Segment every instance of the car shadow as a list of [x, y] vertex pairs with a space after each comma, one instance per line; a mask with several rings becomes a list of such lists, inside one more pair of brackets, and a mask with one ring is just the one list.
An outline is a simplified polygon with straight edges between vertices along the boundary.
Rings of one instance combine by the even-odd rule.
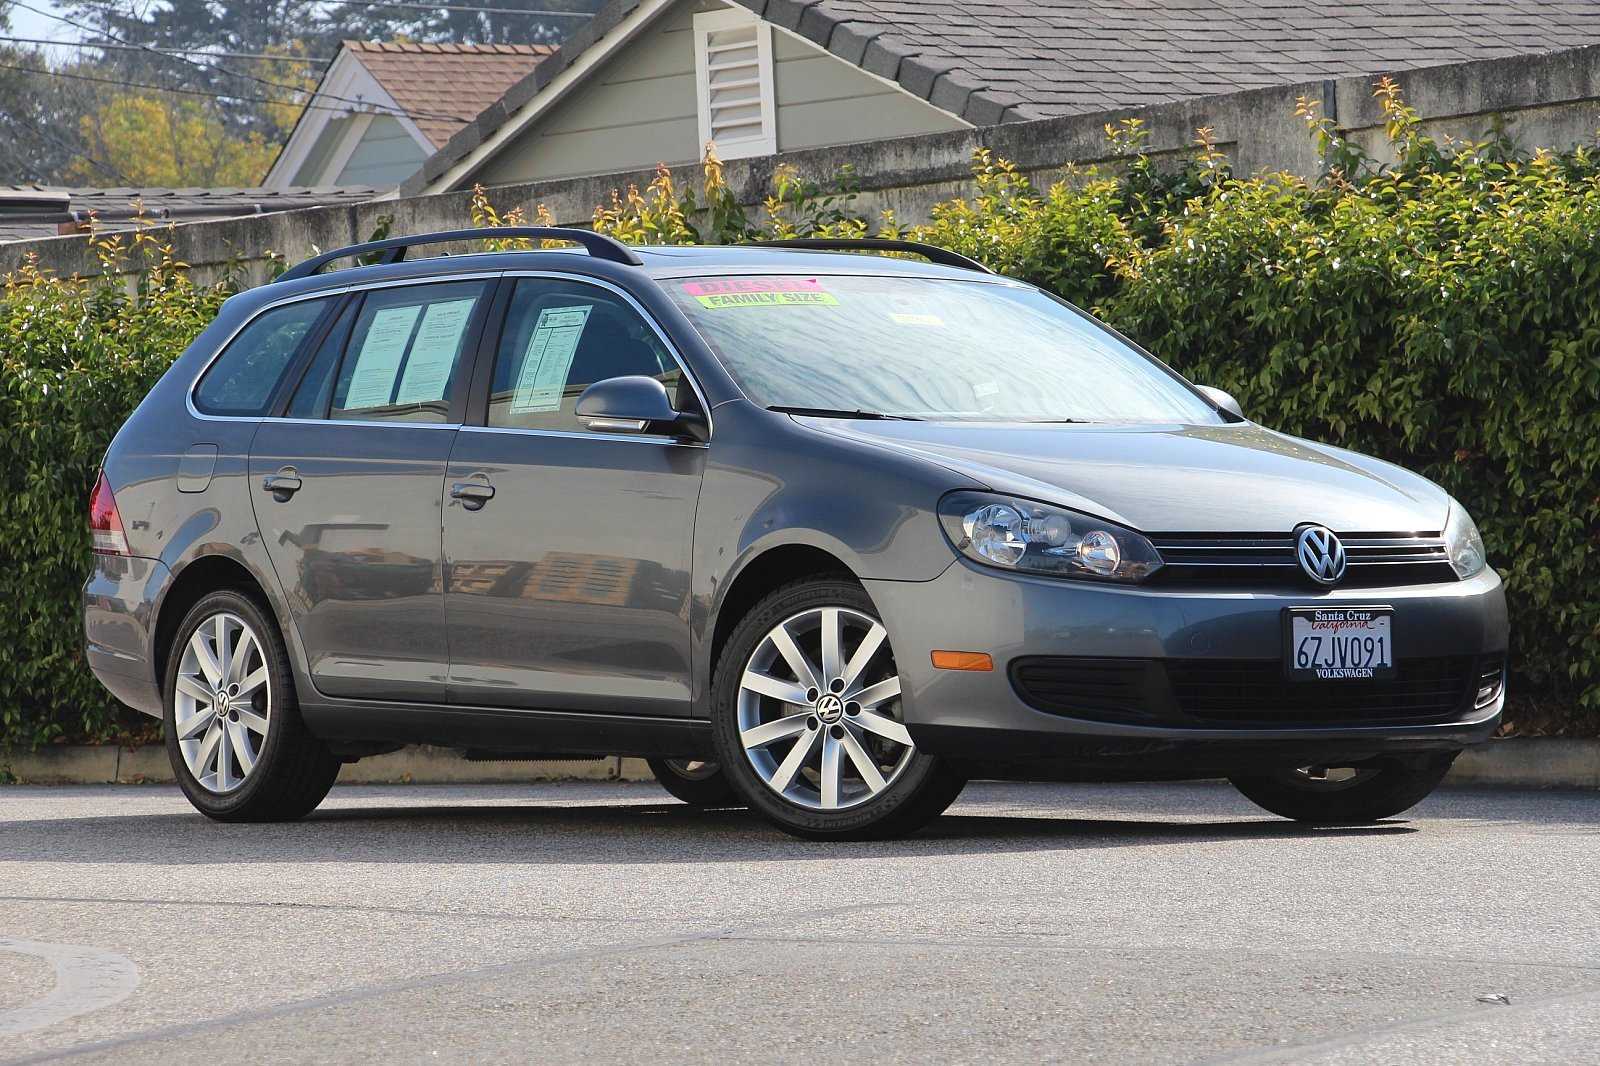
[[317, 811], [299, 824], [221, 825], [189, 812], [0, 822], [0, 856], [8, 861], [172, 865], [292, 862], [508, 864], [713, 863], [1034, 852], [1334, 836], [1393, 836], [1416, 831], [1402, 821], [1347, 828], [1317, 828], [1269, 818], [1200, 821], [967, 813], [948, 813], [911, 837], [892, 841], [818, 843], [790, 838], [744, 808], [699, 810], [675, 803], [628, 804], [455, 806], [451, 805], [349, 806]]

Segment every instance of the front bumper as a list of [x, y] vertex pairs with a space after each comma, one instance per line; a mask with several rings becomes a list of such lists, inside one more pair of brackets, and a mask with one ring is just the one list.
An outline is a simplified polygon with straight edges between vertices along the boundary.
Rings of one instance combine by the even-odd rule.
[[158, 719], [163, 714], [159, 686], [151, 656], [155, 607], [171, 580], [171, 573], [163, 562], [154, 559], [94, 554], [94, 566], [83, 592], [86, 659], [97, 679], [118, 701]]
[[[1257, 718], [1246, 725], [1175, 719], [1154, 706], [1144, 720], [1054, 707], [1047, 712], [1020, 696], [1009, 669], [1018, 660], [1042, 657], [1150, 661], [1155, 667], [1245, 661], [1265, 670], [1282, 659], [1282, 611], [1287, 607], [1391, 604], [1402, 677], [1408, 659], [1471, 661], [1474, 669], [1506, 654], [1508, 629], [1503, 589], [1499, 576], [1488, 570], [1466, 581], [1389, 588], [1229, 590], [1116, 587], [1000, 573], [960, 560], [929, 582], [867, 581], [866, 586], [893, 636], [906, 722], [920, 749], [957, 759], [1057, 765], [1058, 775], [1121, 778], [1207, 776], [1267, 765], [1308, 765], [1335, 759], [1352, 761], [1408, 751], [1456, 750], [1488, 738], [1498, 725], [1505, 687], [1478, 707], [1469, 696], [1456, 712], [1426, 721], [1378, 722]], [[986, 652], [995, 660], [992, 673], [933, 669], [929, 656], [934, 649]]]

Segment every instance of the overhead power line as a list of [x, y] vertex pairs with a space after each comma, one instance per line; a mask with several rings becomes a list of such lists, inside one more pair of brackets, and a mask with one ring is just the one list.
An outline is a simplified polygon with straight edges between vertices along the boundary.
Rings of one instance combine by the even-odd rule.
[[[15, 6], [90, 33], [103, 33], [117, 43], [131, 46], [162, 59], [183, 63], [205, 72], [218, 73], [251, 81], [268, 87], [302, 94], [307, 92], [304, 86], [274, 81], [247, 72], [235, 70], [218, 64], [205, 64], [180, 55], [165, 54], [151, 46], [131, 41], [104, 30], [89, 26], [67, 17], [34, 7], [20, 0], [11, 0]], [[409, 112], [400, 108], [390, 108], [357, 99], [321, 93], [323, 99], [338, 101], [358, 108], [413, 118], [429, 118], [468, 122], [476, 116], [463, 116], [440, 112], [426, 111]], [[231, 94], [198, 94], [244, 101], [283, 103], [287, 102], [274, 98], [255, 98]]]
[[86, 49], [120, 51], [144, 51], [150, 48], [167, 55], [196, 55], [243, 59], [262, 60], [313, 66], [323, 65], [329, 61], [324, 58], [281, 56], [265, 53], [233, 52], [214, 52], [201, 49], [178, 49], [93, 41], [62, 41], [44, 38], [35, 38], [0, 35], [0, 41], [6, 42]]
[[[20, 126], [21, 132], [31, 134], [39, 139], [53, 144], [62, 151], [81, 158], [91, 166], [107, 175], [124, 186], [135, 185], [127, 176], [111, 164], [95, 157], [83, 150], [72, 145], [46, 129], [43, 124]], [[0, 122], [16, 126], [16, 121], [9, 115], [0, 111]]]
[[587, 19], [593, 17], [594, 12], [527, 9], [446, 4], [432, 4], [402, 0], [348, 0], [337, 5], [344, 7], [371, 7], [433, 11], [453, 11], [475, 13], [488, 13], [508, 15], [525, 15], [539, 17], [566, 17]]
[[[13, 64], [0, 63], [0, 69], [18, 71], [36, 75], [111, 85], [127, 88], [242, 102], [281, 104], [286, 102], [275, 98], [241, 95], [123, 80]], [[350, 108], [309, 104], [303, 105], [306, 110], [323, 110], [344, 113]], [[455, 116], [444, 116], [461, 121], [471, 121], [471, 117]], [[403, 110], [396, 114], [407, 114]]]

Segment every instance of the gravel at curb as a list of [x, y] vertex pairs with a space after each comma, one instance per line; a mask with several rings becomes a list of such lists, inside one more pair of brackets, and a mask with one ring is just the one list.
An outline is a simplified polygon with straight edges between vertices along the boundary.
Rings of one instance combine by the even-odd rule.
[[[398, 783], [457, 784], [590, 780], [603, 781], [646, 781], [652, 778], [643, 760], [615, 758], [569, 760], [469, 761], [449, 748], [415, 747], [345, 765], [339, 779], [341, 783], [360, 784]], [[1541, 738], [1496, 740], [1464, 752], [1445, 783], [1479, 787], [1600, 789], [1600, 740]], [[70, 746], [46, 748], [34, 753], [0, 753], [0, 779], [38, 784], [171, 783], [172, 773], [162, 746], [152, 745], [133, 750], [109, 746]]]

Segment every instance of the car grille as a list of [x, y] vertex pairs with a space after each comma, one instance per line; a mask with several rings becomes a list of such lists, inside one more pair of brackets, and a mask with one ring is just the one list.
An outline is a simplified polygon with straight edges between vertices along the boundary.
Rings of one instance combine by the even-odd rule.
[[[1149, 535], [1166, 565], [1152, 577], [1150, 584], [1220, 586], [1303, 584], [1311, 583], [1298, 564], [1294, 534], [1253, 534], [1179, 533]], [[1340, 533], [1346, 552], [1348, 570], [1339, 587], [1388, 587], [1456, 580], [1442, 535], [1430, 533]]]
[[1393, 678], [1330, 683], [1288, 681], [1279, 660], [1187, 659], [1100, 659], [1040, 656], [1016, 659], [1009, 671], [1019, 697], [1040, 710], [1084, 719], [1140, 724], [1204, 727], [1257, 727], [1319, 725], [1426, 724], [1460, 719], [1471, 709], [1487, 707], [1499, 696], [1503, 673], [1503, 658], [1462, 656], [1402, 659]]

